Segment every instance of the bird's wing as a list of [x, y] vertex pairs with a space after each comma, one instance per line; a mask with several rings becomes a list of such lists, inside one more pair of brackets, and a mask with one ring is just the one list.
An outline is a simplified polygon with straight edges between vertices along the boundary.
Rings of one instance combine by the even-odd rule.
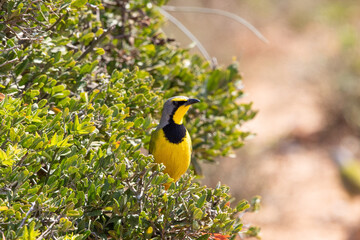
[[154, 151], [156, 138], [157, 139], [158, 139], [159, 131], [159, 129], [157, 129], [152, 132], [150, 141], [149, 146], [149, 152], [151, 155]]

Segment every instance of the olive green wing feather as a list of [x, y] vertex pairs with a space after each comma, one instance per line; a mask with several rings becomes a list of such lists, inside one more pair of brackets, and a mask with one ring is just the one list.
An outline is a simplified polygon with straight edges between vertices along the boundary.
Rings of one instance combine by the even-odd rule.
[[155, 145], [155, 143], [159, 136], [159, 131], [160, 133], [159, 129], [157, 129], [153, 131], [151, 135], [150, 143], [149, 144], [149, 152], [151, 155], [154, 151]]

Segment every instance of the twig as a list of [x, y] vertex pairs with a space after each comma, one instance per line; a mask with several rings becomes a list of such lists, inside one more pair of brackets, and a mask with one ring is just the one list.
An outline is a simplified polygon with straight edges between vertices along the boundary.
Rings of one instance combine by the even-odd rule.
[[78, 50], [78, 47], [75, 46], [70, 43], [69, 43], [65, 45], [67, 47], [74, 50]]
[[[57, 16], [58, 17], [60, 16], [55, 12], [53, 8], [55, 6], [49, 6], [49, 8], [53, 14]], [[62, 10], [61, 8], [60, 10]], [[60, 11], [59, 10], [59, 12], [60, 12]]]
[[50, 176], [51, 168], [53, 163], [56, 159], [58, 153], [60, 149], [59, 147], [55, 152], [53, 156], [53, 159], [52, 159], [48, 168], [48, 171], [45, 179], [45, 183], [42, 185], [41, 190], [43, 189], [43, 188], [47, 183]]
[[5, 52], [9, 51], [20, 48], [20, 45], [15, 45], [15, 46], [8, 48], [2, 50]]
[[21, 166], [23, 162], [28, 155], [29, 152], [26, 152], [25, 154], [16, 165], [17, 166]]
[[35, 38], [24, 38], [19, 36], [13, 28], [8, 25], [5, 26], [10, 29], [11, 32], [15, 35], [18, 40], [27, 41], [35, 41], [39, 39]]
[[18, 58], [14, 58], [14, 59], [7, 61], [1, 64], [0, 63], [0, 68], [10, 63], [11, 63], [15, 62], [19, 60]]
[[27, 16], [34, 21], [39, 24], [43, 26], [48, 28], [49, 26], [46, 25], [40, 21], [38, 21], [35, 17], [30, 14], [24, 14], [24, 16]]
[[148, 181], [144, 188], [144, 191], [147, 191], [148, 188], [151, 183], [151, 182], [155, 176], [156, 175], [160, 173], [158, 171], [154, 171], [150, 176], [148, 179]]
[[[20, 29], [23, 33], [28, 34], [29, 34], [27, 31], [16, 23], [15, 22], [15, 26]], [[23, 21], [24, 21], [24, 20], [23, 19]]]
[[59, 220], [55, 221], [48, 227], [46, 231], [45, 231], [35, 240], [40, 240], [45, 238], [50, 232], [53, 227], [58, 221]]
[[84, 51], [78, 59], [78, 61], [85, 57], [85, 56], [93, 50], [95, 46], [105, 38], [105, 36], [109, 34], [115, 27], [115, 25], [113, 25], [98, 38], [92, 42], [90, 46]]
[[[158, 8], [159, 12], [163, 15], [173, 23], [181, 30], [194, 42], [195, 42], [202, 55], [212, 64], [213, 64], [211, 57], [210, 56], [204, 47], [201, 43], [185, 26], [177, 19], [171, 15], [163, 9], [162, 8]], [[211, 66], [214, 67], [213, 65]]]
[[13, 28], [8, 25], [5, 26], [10, 29], [10, 30], [16, 37], [17, 38], [20, 40], [22, 40], [22, 39], [16, 32]]
[[10, 193], [12, 189], [8, 187], [4, 187], [0, 189], [0, 195], [5, 195], [9, 193], [9, 191]]
[[95, 233], [97, 232], [91, 232], [91, 234], [95, 236], [96, 239], [102, 239]]
[[256, 35], [260, 40], [266, 43], [270, 42], [261, 34], [259, 30], [258, 30], [252, 25], [247, 21], [239, 16], [230, 12], [218, 9], [205, 8], [201, 7], [187, 7], [167, 6], [162, 6], [162, 9], [169, 11], [190, 12], [200, 13], [211, 14], [215, 14], [227, 17], [232, 19], [238, 22], [243, 25]]
[[35, 200], [32, 205], [31, 207], [26, 214], [21, 223], [19, 227], [20, 228], [22, 228], [25, 223], [26, 220], [30, 214], [34, 209], [36, 204], [36, 200]]
[[64, 14], [59, 18], [57, 19], [55, 23], [46, 29], [46, 31], [49, 31], [53, 29], [64, 17], [64, 16], [68, 13]]
[[131, 184], [127, 181], [125, 181], [125, 182], [130, 190], [131, 192], [132, 190], [132, 194], [133, 192], [135, 196], [137, 192], [133, 186], [131, 186]]
[[40, 13], [44, 20], [45, 19], [48, 23], [49, 20], [44, 14], [42, 11], [41, 7], [38, 6], [40, 5], [36, 5], [39, 7], [38, 9]]

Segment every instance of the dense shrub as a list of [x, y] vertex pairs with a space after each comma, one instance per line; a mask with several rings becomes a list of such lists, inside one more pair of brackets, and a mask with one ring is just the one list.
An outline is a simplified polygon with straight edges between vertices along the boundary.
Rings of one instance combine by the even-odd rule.
[[[207, 239], [210, 233], [221, 233], [233, 236], [240, 231], [246, 232], [247, 228], [243, 229], [239, 213], [257, 207], [257, 199], [251, 208], [247, 201], [241, 201], [234, 209], [229, 206], [228, 187], [219, 185], [213, 190], [191, 182], [193, 177], [188, 174], [166, 192], [161, 184], [171, 181], [161, 171], [162, 166], [153, 163], [153, 158], [142, 153], [142, 147], [147, 147], [149, 135], [159, 116], [164, 98], [179, 94], [198, 97], [201, 101], [188, 116], [187, 123], [193, 140], [194, 166], [198, 166], [197, 161], [213, 161], [216, 157], [230, 153], [233, 149], [241, 146], [248, 133], [240, 131], [241, 124], [254, 116], [250, 104], [239, 104], [238, 100], [242, 96], [241, 79], [235, 63], [225, 69], [212, 69], [201, 58], [175, 46], [160, 31], [162, 20], [154, 4], [162, 5], [162, 1], [137, 0], [129, 1], [70, 0], [61, 1], [11, 0], [0, 2], [0, 34], [2, 42], [0, 46], [0, 91], [6, 96], [0, 103], [0, 233], [7, 239], [35, 239], [39, 238], [74, 239], [96, 239], [100, 238], [129, 239], [153, 238], [158, 239]], [[256, 234], [257, 229], [250, 228], [249, 234]]]

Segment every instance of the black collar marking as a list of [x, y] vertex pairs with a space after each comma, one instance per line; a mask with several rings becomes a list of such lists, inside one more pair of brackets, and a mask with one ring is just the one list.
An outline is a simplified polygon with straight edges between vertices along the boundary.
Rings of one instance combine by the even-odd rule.
[[175, 122], [171, 122], [164, 127], [163, 126], [163, 130], [166, 138], [169, 142], [177, 144], [182, 142], [183, 141], [185, 136], [186, 136], [186, 129], [183, 124], [179, 125], [174, 123]]

